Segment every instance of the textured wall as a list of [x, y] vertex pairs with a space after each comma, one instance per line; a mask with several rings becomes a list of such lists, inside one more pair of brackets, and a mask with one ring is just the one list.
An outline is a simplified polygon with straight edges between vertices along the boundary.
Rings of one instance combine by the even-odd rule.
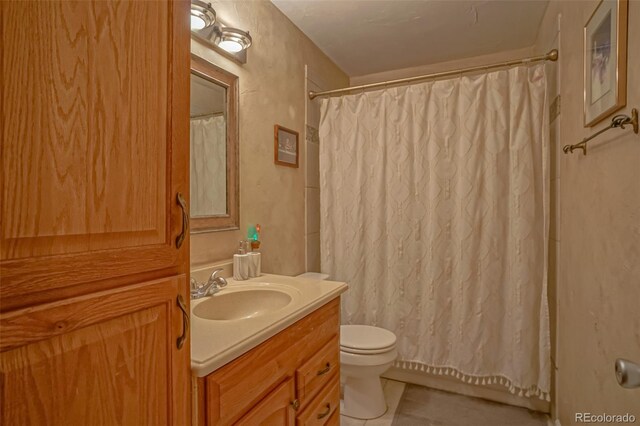
[[[590, 143], [587, 157], [579, 153], [565, 155], [560, 151], [561, 145], [579, 142], [583, 138], [606, 126], [610, 117], [591, 129], [583, 127], [583, 27], [597, 6], [598, 1], [551, 1], [539, 33], [537, 48], [542, 51], [553, 45], [558, 29], [558, 14], [560, 18], [559, 49], [559, 85], [562, 99], [557, 150], [557, 167], [555, 183], [559, 189], [558, 205], [560, 217], [556, 234], [558, 254], [557, 299], [556, 393], [553, 412], [564, 425], [574, 424], [575, 412], [619, 414], [630, 412], [640, 419], [640, 390], [627, 390], [617, 386], [612, 365], [616, 357], [625, 357], [640, 363], [640, 137], [627, 130], [612, 130]], [[640, 1], [631, 0], [629, 5], [628, 46], [628, 101], [622, 112], [629, 113], [632, 107], [640, 108], [640, 5]]]
[[[268, 0], [256, 1], [213, 1], [212, 4], [220, 18], [230, 25], [250, 31], [254, 42], [248, 52], [248, 63], [240, 65], [223, 57], [204, 45], [192, 40], [191, 51], [239, 77], [240, 97], [240, 230], [191, 235], [191, 263], [195, 266], [214, 262], [232, 257], [239, 240], [245, 238], [248, 225], [258, 223], [262, 224], [262, 267], [265, 272], [292, 275], [304, 272], [305, 268], [305, 143], [305, 63], [332, 88], [348, 86], [348, 77], [335, 65], [296, 27]], [[273, 163], [273, 127], [276, 123], [300, 132], [300, 169], [277, 166]]]

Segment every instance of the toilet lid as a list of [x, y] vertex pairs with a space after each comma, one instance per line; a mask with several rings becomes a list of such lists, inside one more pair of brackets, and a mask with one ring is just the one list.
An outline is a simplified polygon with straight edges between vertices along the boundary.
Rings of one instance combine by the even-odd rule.
[[382, 328], [364, 325], [341, 325], [340, 347], [345, 351], [355, 353], [374, 352], [378, 353], [382, 350], [389, 349], [395, 346], [396, 340], [395, 334], [387, 330]]

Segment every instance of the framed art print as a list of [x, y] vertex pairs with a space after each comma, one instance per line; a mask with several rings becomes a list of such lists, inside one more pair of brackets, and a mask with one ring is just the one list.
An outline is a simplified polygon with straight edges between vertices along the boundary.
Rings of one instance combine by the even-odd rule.
[[299, 149], [298, 132], [275, 124], [274, 135], [274, 160], [275, 164], [297, 168], [299, 164]]
[[584, 127], [590, 127], [626, 105], [626, 80], [628, 0], [602, 0], [597, 7], [584, 28]]

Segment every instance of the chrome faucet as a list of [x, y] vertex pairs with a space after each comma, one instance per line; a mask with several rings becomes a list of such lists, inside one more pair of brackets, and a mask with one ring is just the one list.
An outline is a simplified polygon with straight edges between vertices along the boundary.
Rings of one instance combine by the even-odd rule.
[[212, 273], [207, 282], [203, 284], [199, 284], [196, 279], [192, 277], [190, 280], [191, 292], [191, 299], [197, 299], [208, 296], [208, 295], [212, 295], [218, 292], [223, 288], [227, 286], [227, 282], [225, 278], [216, 276], [216, 275], [224, 269], [217, 269]]

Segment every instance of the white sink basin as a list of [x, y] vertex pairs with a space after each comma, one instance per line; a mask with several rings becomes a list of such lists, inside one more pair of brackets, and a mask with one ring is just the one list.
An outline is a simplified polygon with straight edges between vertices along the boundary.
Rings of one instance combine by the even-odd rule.
[[[204, 377], [217, 369], [250, 350], [340, 295], [348, 286], [344, 283], [265, 274], [260, 277], [240, 282], [229, 277], [227, 286], [213, 296], [191, 300], [191, 364], [193, 373], [198, 377]], [[206, 279], [211, 273], [210, 268], [202, 272], [198, 279]]]
[[279, 310], [289, 305], [292, 301], [292, 296], [283, 291], [272, 289], [265, 289], [252, 288], [232, 291], [223, 291], [201, 302], [194, 307], [192, 314], [203, 319], [223, 321], [236, 320], [259, 317], [265, 314]]

